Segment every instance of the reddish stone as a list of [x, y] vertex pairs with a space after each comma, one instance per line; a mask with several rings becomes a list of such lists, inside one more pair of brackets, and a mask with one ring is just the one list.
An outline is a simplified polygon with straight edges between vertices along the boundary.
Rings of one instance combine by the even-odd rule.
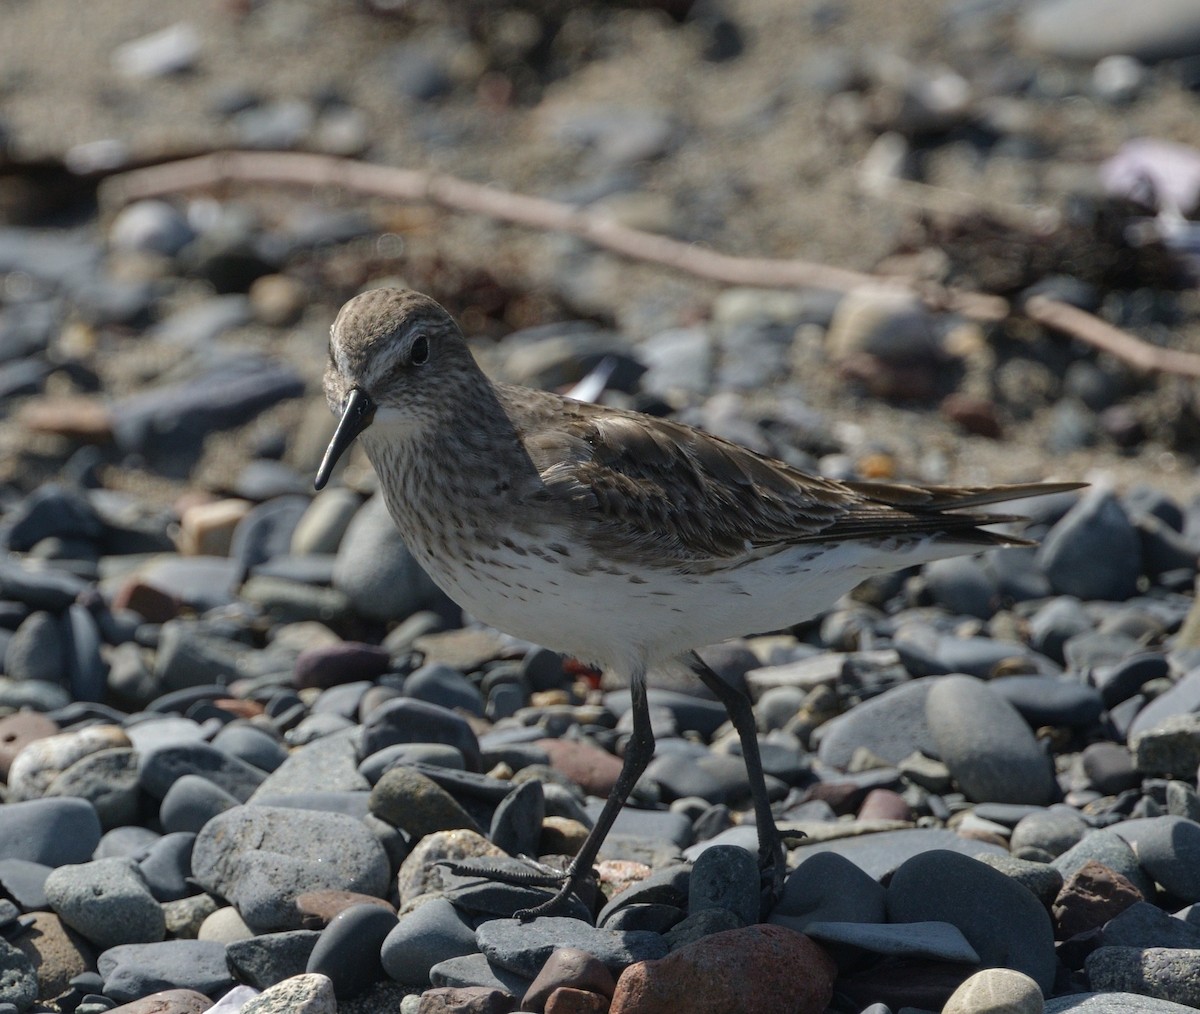
[[1141, 892], [1124, 876], [1095, 860], [1089, 860], [1067, 879], [1059, 893], [1052, 908], [1057, 938], [1063, 940], [1101, 926], [1143, 898]]
[[306, 929], [322, 929], [344, 910], [357, 905], [369, 904], [384, 908], [395, 915], [395, 908], [383, 899], [355, 892], [332, 889], [321, 889], [302, 893], [297, 896], [294, 903], [296, 910], [300, 913], [302, 927]]
[[55, 735], [61, 730], [57, 724], [39, 712], [24, 710], [0, 718], [0, 780], [7, 782], [10, 767], [17, 754], [29, 743]]
[[484, 986], [444, 987], [430, 989], [422, 993], [417, 1014], [511, 1014], [517, 1007], [516, 998], [504, 991]]
[[605, 1014], [610, 1008], [610, 999], [595, 992], [567, 987], [560, 987], [551, 994], [545, 1005], [544, 1014]]
[[1004, 434], [995, 403], [989, 400], [957, 392], [946, 397], [941, 403], [940, 410], [945, 417], [970, 433], [998, 440]]
[[217, 698], [212, 701], [213, 706], [238, 718], [249, 719], [262, 715], [265, 711], [265, 707], [262, 703], [254, 700], [230, 697], [228, 698]]
[[858, 818], [862, 820], [881, 819], [888, 820], [911, 821], [914, 817], [908, 804], [900, 794], [888, 789], [876, 788], [868, 793], [858, 812]]
[[620, 759], [597, 747], [584, 742], [559, 739], [540, 739], [534, 744], [543, 749], [548, 755], [551, 766], [592, 795], [602, 797], [609, 795], [623, 765]]
[[690, 1014], [725, 1014], [735, 1010], [743, 1014], [822, 1014], [830, 1001], [837, 970], [833, 960], [824, 949], [804, 935], [778, 925], [755, 925], [713, 934], [680, 948], [663, 959], [634, 963], [620, 975], [610, 1009], [611, 1014], [656, 1014], [663, 1011], [686, 1011]]
[[[574, 991], [583, 991], [603, 997], [606, 1007], [616, 988], [616, 983], [609, 969], [598, 958], [578, 948], [564, 947], [553, 951], [523, 997], [522, 1008], [527, 1011], [536, 1012], [549, 1011], [549, 998], [557, 989], [570, 988]], [[562, 1010], [587, 1008], [571, 1008], [563, 1007]]]
[[826, 802], [839, 816], [856, 813], [868, 791], [861, 786], [851, 782], [820, 782], [808, 788], [803, 801], [820, 800]]
[[131, 610], [139, 614], [150, 623], [163, 623], [179, 615], [183, 604], [179, 599], [136, 576], [131, 576], [119, 587], [114, 597], [113, 608], [117, 610]]
[[341, 642], [336, 644], [324, 645], [303, 651], [296, 659], [294, 673], [294, 683], [297, 688], [314, 688], [327, 689], [334, 686], [359, 681], [372, 681], [389, 670], [390, 658], [388, 651], [377, 646], [353, 642]]

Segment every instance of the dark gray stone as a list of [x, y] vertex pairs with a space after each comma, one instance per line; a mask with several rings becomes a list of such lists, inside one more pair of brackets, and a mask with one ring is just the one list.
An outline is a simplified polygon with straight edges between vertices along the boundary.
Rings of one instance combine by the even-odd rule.
[[705, 909], [724, 909], [733, 913], [743, 926], [758, 922], [760, 902], [760, 876], [756, 854], [734, 846], [717, 846], [704, 851], [696, 861], [689, 881], [688, 914], [693, 915]]
[[850, 923], [872, 924], [885, 922], [886, 917], [886, 893], [878, 881], [849, 859], [834, 852], [819, 852], [805, 857], [785, 881], [783, 893], [770, 914], [768, 921], [803, 933], [810, 922]]
[[1097, 948], [1086, 960], [1087, 976], [1093, 987], [1101, 990], [1130, 991], [1135, 989], [1144, 994], [1192, 1008], [1200, 1007], [1200, 949], [1109, 947]]
[[200, 775], [241, 801], [247, 800], [267, 777], [264, 772], [205, 743], [194, 742], [154, 747], [141, 755], [139, 776], [142, 787], [153, 796], [161, 800], [178, 778], [188, 774]]
[[72, 797], [31, 800], [3, 805], [3, 818], [0, 822], [0, 859], [16, 858], [53, 867], [88, 862], [101, 839], [101, 824], [93, 806], [85, 800]]
[[1165, 889], [1180, 900], [1188, 903], [1200, 901], [1200, 824], [1182, 817], [1164, 815], [1155, 817], [1123, 821], [1111, 829], [1131, 845], [1142, 868]]
[[117, 1002], [126, 1003], [168, 989], [193, 989], [215, 999], [234, 985], [226, 960], [226, 946], [221, 942], [193, 940], [173, 940], [154, 943], [130, 943], [109, 948], [98, 957], [97, 967], [104, 980], [104, 994]]
[[479, 948], [490, 961], [530, 978], [535, 977], [551, 953], [559, 947], [576, 947], [593, 955], [607, 966], [616, 975], [632, 962], [661, 958], [667, 954], [667, 944], [661, 935], [647, 932], [620, 932], [597, 928], [579, 920], [556, 917], [543, 917], [525, 925], [514, 919], [497, 919], [481, 924], [476, 931], [476, 941]]
[[339, 999], [357, 997], [385, 976], [381, 959], [381, 948], [386, 938], [397, 925], [397, 917], [388, 909], [369, 904], [360, 904], [343, 910], [325, 927], [309, 958], [306, 971], [328, 976]]
[[275, 933], [265, 933], [226, 944], [226, 956], [230, 968], [239, 981], [258, 989], [264, 989], [293, 976], [303, 974], [306, 970], [309, 957], [320, 936], [319, 931], [302, 929]]
[[477, 953], [474, 930], [464, 922], [453, 905], [444, 898], [434, 897], [401, 917], [382, 943], [381, 955], [383, 967], [389, 976], [399, 982], [411, 985], [425, 985], [431, 983], [430, 975], [432, 967], [451, 958]]
[[1085, 493], [1044, 538], [1038, 554], [1038, 564], [1046, 574], [1057, 593], [1074, 595], [1084, 600], [1103, 599], [1122, 601], [1135, 594], [1142, 565], [1140, 541], [1136, 530], [1117, 498], [1108, 489], [1096, 488]]

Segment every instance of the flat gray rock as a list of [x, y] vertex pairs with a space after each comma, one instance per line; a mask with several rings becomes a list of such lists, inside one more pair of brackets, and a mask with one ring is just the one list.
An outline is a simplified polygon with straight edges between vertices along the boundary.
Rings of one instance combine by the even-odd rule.
[[234, 808], [211, 819], [198, 835], [193, 852], [193, 876], [205, 889], [232, 902], [251, 929], [260, 932], [300, 928], [300, 916], [293, 901], [302, 892], [326, 888], [351, 891], [382, 897], [386, 892], [391, 869], [383, 847], [363, 822], [341, 814], [253, 805]]
[[812, 938], [830, 943], [849, 944], [877, 954], [913, 957], [924, 957], [939, 960], [977, 964], [980, 957], [958, 928], [949, 923], [935, 921], [904, 923], [868, 924], [852, 922], [835, 922], [813, 921], [805, 926], [804, 933]]
[[1192, 1014], [1196, 1008], [1131, 992], [1097, 992], [1067, 996], [1048, 1000], [1044, 1004], [1044, 1014]]
[[1170, 893], [1185, 902], [1200, 902], [1200, 823], [1172, 815], [1161, 816], [1124, 821], [1115, 825], [1112, 830], [1131, 845], [1144, 871]]
[[660, 934], [646, 931], [614, 931], [595, 927], [576, 919], [548, 917], [524, 924], [515, 919], [497, 919], [482, 924], [476, 931], [476, 941], [481, 952], [492, 962], [531, 979], [535, 977], [553, 951], [561, 947], [576, 947], [593, 955], [607, 966], [615, 975], [634, 962], [661, 958], [667, 954], [667, 943]]
[[449, 959], [478, 953], [474, 930], [464, 922], [453, 905], [447, 899], [434, 897], [401, 918], [382, 943], [381, 954], [384, 969], [391, 978], [408, 985], [425, 985], [430, 983], [431, 969], [436, 965]]
[[165, 934], [165, 919], [160, 905], [151, 892], [137, 865], [132, 859], [113, 857], [76, 865], [60, 866], [48, 876], [45, 885], [47, 900], [63, 921], [102, 949], [120, 944], [162, 941]]
[[98, 957], [97, 968], [104, 981], [104, 995], [124, 1004], [167, 989], [193, 989], [213, 998], [235, 984], [226, 962], [225, 944], [213, 941], [187, 940], [174, 940], [154, 943], [132, 943], [109, 948]]
[[832, 852], [847, 858], [877, 881], [912, 857], [934, 850], [947, 850], [973, 857], [979, 853], [1008, 854], [1007, 850], [997, 845], [964, 838], [949, 830], [936, 828], [914, 828], [845, 837], [805, 846], [799, 854], [802, 858], [822, 852]]
[[823, 763], [842, 769], [847, 768], [856, 749], [866, 746], [875, 755], [895, 765], [916, 751], [933, 757], [938, 750], [926, 718], [926, 698], [939, 677], [931, 677], [902, 684], [856, 706], [849, 711], [827, 722], [821, 727], [818, 756]]

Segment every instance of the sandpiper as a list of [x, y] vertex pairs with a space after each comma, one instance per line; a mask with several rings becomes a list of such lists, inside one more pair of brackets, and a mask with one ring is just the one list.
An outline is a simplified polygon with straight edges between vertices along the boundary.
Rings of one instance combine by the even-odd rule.
[[1020, 518], [976, 509], [1013, 499], [1077, 488], [1073, 482], [961, 487], [836, 481], [814, 476], [683, 424], [489, 380], [475, 362], [455, 321], [436, 301], [415, 291], [385, 288], [365, 292], [345, 304], [332, 327], [324, 386], [329, 405], [340, 420], [315, 480], [322, 489], [340, 455], [360, 436], [390, 513], [411, 552], [437, 584], [476, 619], [524, 639], [618, 671], [631, 681], [633, 725], [618, 779], [585, 843], [563, 875], [540, 873], [505, 880], [561, 886], [550, 901], [516, 914], [524, 920], [557, 910], [590, 873], [606, 834], [654, 752], [645, 676], [651, 667], [682, 662], [723, 703], [739, 736], [752, 792], [766, 905], [780, 893], [787, 860], [768, 800], [750, 699], [706, 666], [694, 649], [738, 635], [782, 629], [816, 615], [867, 577], [988, 547], [1026, 545], [1028, 540], [983, 528]]

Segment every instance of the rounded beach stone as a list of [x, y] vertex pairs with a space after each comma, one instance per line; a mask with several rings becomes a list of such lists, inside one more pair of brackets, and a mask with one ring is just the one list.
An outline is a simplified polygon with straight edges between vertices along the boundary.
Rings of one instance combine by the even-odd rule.
[[1086, 971], [1091, 985], [1097, 990], [1134, 991], [1156, 998], [1182, 1004], [1190, 1008], [1200, 1007], [1200, 949], [1149, 947], [1145, 948], [1106, 946], [1093, 951], [1086, 960]]
[[159, 818], [165, 832], [187, 832], [198, 833], [212, 817], [240, 805], [237, 799], [209, 780], [198, 775], [187, 774], [179, 778], [171, 785], [163, 799], [159, 809]]
[[138, 780], [138, 756], [132, 748], [112, 748], [98, 751], [81, 758], [56, 777], [45, 790], [45, 797], [63, 796], [85, 798], [93, 804], [105, 830], [136, 822], [141, 808], [142, 796]]
[[31, 912], [22, 919], [27, 929], [11, 942], [29, 957], [37, 971], [39, 994], [44, 997], [59, 997], [70, 989], [71, 979], [88, 971], [94, 964], [93, 949], [84, 938], [67, 927], [53, 912]]
[[165, 935], [165, 921], [161, 906], [150, 891], [136, 863], [132, 859], [115, 857], [77, 865], [60, 866], [49, 875], [45, 883], [46, 896], [51, 906], [63, 921], [101, 949], [123, 944], [161, 941]]
[[937, 746], [926, 719], [926, 701], [929, 693], [940, 677], [913, 680], [888, 690], [824, 724], [820, 730], [818, 756], [823, 763], [842, 769], [848, 768], [855, 751], [864, 746], [881, 759], [896, 764], [915, 752], [935, 757]]
[[199, 834], [192, 854], [193, 877], [201, 886], [235, 905], [249, 926], [257, 932], [300, 928], [300, 915], [295, 906], [295, 898], [306, 891], [323, 888], [357, 891], [375, 896], [385, 895], [390, 873], [388, 858], [378, 840], [360, 820], [336, 813], [257, 805], [239, 807], [212, 818]]
[[1060, 939], [1065, 939], [1104, 925], [1127, 908], [1144, 899], [1141, 893], [1128, 879], [1093, 860], [1089, 860], [1066, 881], [1053, 906], [1052, 912]]
[[381, 957], [384, 970], [393, 980], [410, 985], [426, 985], [430, 983], [430, 969], [441, 961], [477, 952], [474, 929], [462, 920], [455, 907], [443, 897], [434, 897], [402, 916], [382, 943]]
[[1083, 495], [1045, 537], [1037, 553], [1038, 567], [1049, 579], [1054, 590], [1059, 593], [1073, 595], [1083, 600], [1100, 599], [1123, 601], [1136, 593], [1142, 562], [1140, 541], [1136, 530], [1120, 503], [1110, 490], [1095, 487]]
[[60, 730], [57, 724], [40, 712], [27, 710], [23, 710], [0, 717], [0, 780], [7, 782], [12, 762], [25, 746], [37, 740], [56, 735]]
[[[567, 988], [584, 991], [610, 1001], [616, 989], [616, 980], [606, 966], [592, 955], [578, 949], [564, 947], [554, 950], [524, 995], [521, 1006], [527, 1010], [549, 1009], [549, 999], [556, 990]], [[607, 1004], [600, 1010], [607, 1010]]]
[[63, 797], [10, 803], [3, 805], [3, 818], [0, 822], [0, 859], [15, 858], [52, 867], [73, 863], [85, 863], [91, 858], [101, 839], [101, 825], [95, 809], [88, 801], [74, 797]]
[[165, 796], [176, 780], [187, 774], [196, 774], [209, 780], [242, 802], [248, 799], [266, 778], [266, 773], [239, 759], [203, 742], [192, 742], [158, 746], [142, 753], [140, 765], [140, 783], [145, 790], [160, 800]]
[[834, 852], [819, 852], [805, 858], [786, 878], [782, 895], [770, 915], [768, 922], [802, 931], [807, 924], [814, 921], [835, 922], [883, 923], [886, 918], [886, 891], [879, 882], [848, 859]]
[[1033, 979], [1020, 972], [1005, 968], [989, 968], [977, 972], [964, 981], [952, 994], [942, 1009], [942, 1014], [1042, 1014], [1044, 1003], [1042, 991]]
[[1095, 860], [1129, 880], [1145, 897], [1153, 897], [1154, 885], [1141, 866], [1136, 855], [1128, 842], [1111, 828], [1100, 828], [1088, 833], [1074, 846], [1052, 861], [1052, 866], [1066, 878], [1074, 874], [1089, 860]]
[[983, 966], [1006, 966], [1031, 976], [1046, 994], [1054, 983], [1056, 964], [1053, 931], [1049, 914], [1032, 893], [1003, 874], [974, 859], [945, 849], [918, 854], [901, 865], [894, 873], [887, 889], [887, 909], [889, 922], [945, 921], [957, 927], [979, 954]]
[[1200, 823], [1171, 815], [1123, 821], [1111, 829], [1132, 847], [1142, 868], [1165, 889], [1181, 901], [1190, 903], [1200, 901]]
[[[491, 962], [532, 980], [552, 952], [560, 946], [576, 947], [594, 955], [615, 973], [633, 962], [662, 958], [667, 952], [667, 943], [660, 934], [644, 931], [616, 931], [592, 926], [576, 918], [546, 916], [524, 924], [515, 919], [495, 919], [482, 923], [476, 930], [477, 946]], [[781, 929], [780, 933], [792, 933]]]
[[396, 915], [384, 908], [369, 904], [353, 906], [336, 916], [322, 932], [310, 955], [306, 968], [306, 972], [327, 975], [331, 981], [336, 995], [341, 999], [348, 999], [359, 995], [384, 978], [385, 973], [381, 960], [381, 949], [385, 940], [397, 924]]
[[74, 732], [68, 732], [40, 739], [27, 745], [13, 761], [10, 769], [8, 783], [10, 802], [20, 802], [41, 797], [52, 782], [72, 765], [85, 756], [103, 750], [130, 747], [130, 740], [120, 727], [113, 725], [96, 725]]
[[258, 989], [264, 989], [292, 976], [304, 973], [311, 953], [320, 935], [315, 930], [294, 930], [270, 934], [262, 934], [231, 942], [226, 947], [227, 960], [238, 980]]
[[185, 989], [173, 989], [156, 992], [137, 1000], [111, 1008], [108, 1014], [202, 1014], [212, 1009], [213, 1003], [211, 998], [195, 990]]
[[436, 832], [421, 839], [401, 865], [397, 875], [397, 888], [401, 906], [428, 892], [440, 890], [443, 885], [439, 862], [446, 860], [457, 862], [478, 857], [504, 857], [505, 853], [479, 833], [464, 829]]
[[1029, 726], [1010, 703], [994, 692], [981, 680], [965, 676], [949, 676], [936, 682], [930, 690], [926, 703], [927, 720], [941, 757], [968, 798], [978, 802], [1002, 802], [1041, 805], [1054, 801], [1060, 795], [1052, 766]]
[[173, 940], [150, 943], [129, 943], [109, 948], [98, 957], [97, 967], [104, 980], [103, 994], [117, 1001], [132, 1001], [167, 988], [193, 989], [211, 997], [220, 995], [234, 984], [226, 963], [224, 943], [194, 940]]
[[1010, 849], [1013, 855], [1019, 858], [1052, 858], [1062, 854], [1078, 842], [1090, 828], [1077, 811], [1064, 807], [1055, 807], [1047, 810], [1033, 813], [1019, 820], [1013, 830], [1010, 840]]
[[760, 878], [757, 856], [737, 846], [719, 845], [705, 850], [695, 862], [689, 882], [688, 911], [690, 916], [706, 909], [723, 909], [732, 912], [744, 926], [758, 921], [760, 901]]
[[332, 982], [324, 975], [307, 973], [289, 978], [267, 989], [240, 1007], [239, 1014], [336, 1014], [338, 1007]]
[[452, 796], [431, 779], [411, 767], [399, 766], [387, 770], [371, 790], [369, 806], [374, 815], [403, 830], [415, 841], [433, 832], [460, 829], [480, 830], [471, 817]]
[[[680, 948], [664, 958], [632, 964], [619, 977], [610, 1008], [611, 1014], [654, 1014], [667, 1010], [686, 1010], [691, 1014], [726, 1014], [735, 1010], [750, 1014], [767, 1014], [785, 1009], [797, 1014], [822, 1014], [832, 996], [836, 967], [826, 951], [806, 936], [780, 926], [756, 925], [717, 933]], [[754, 975], [746, 975], [747, 969], [754, 969]]]

